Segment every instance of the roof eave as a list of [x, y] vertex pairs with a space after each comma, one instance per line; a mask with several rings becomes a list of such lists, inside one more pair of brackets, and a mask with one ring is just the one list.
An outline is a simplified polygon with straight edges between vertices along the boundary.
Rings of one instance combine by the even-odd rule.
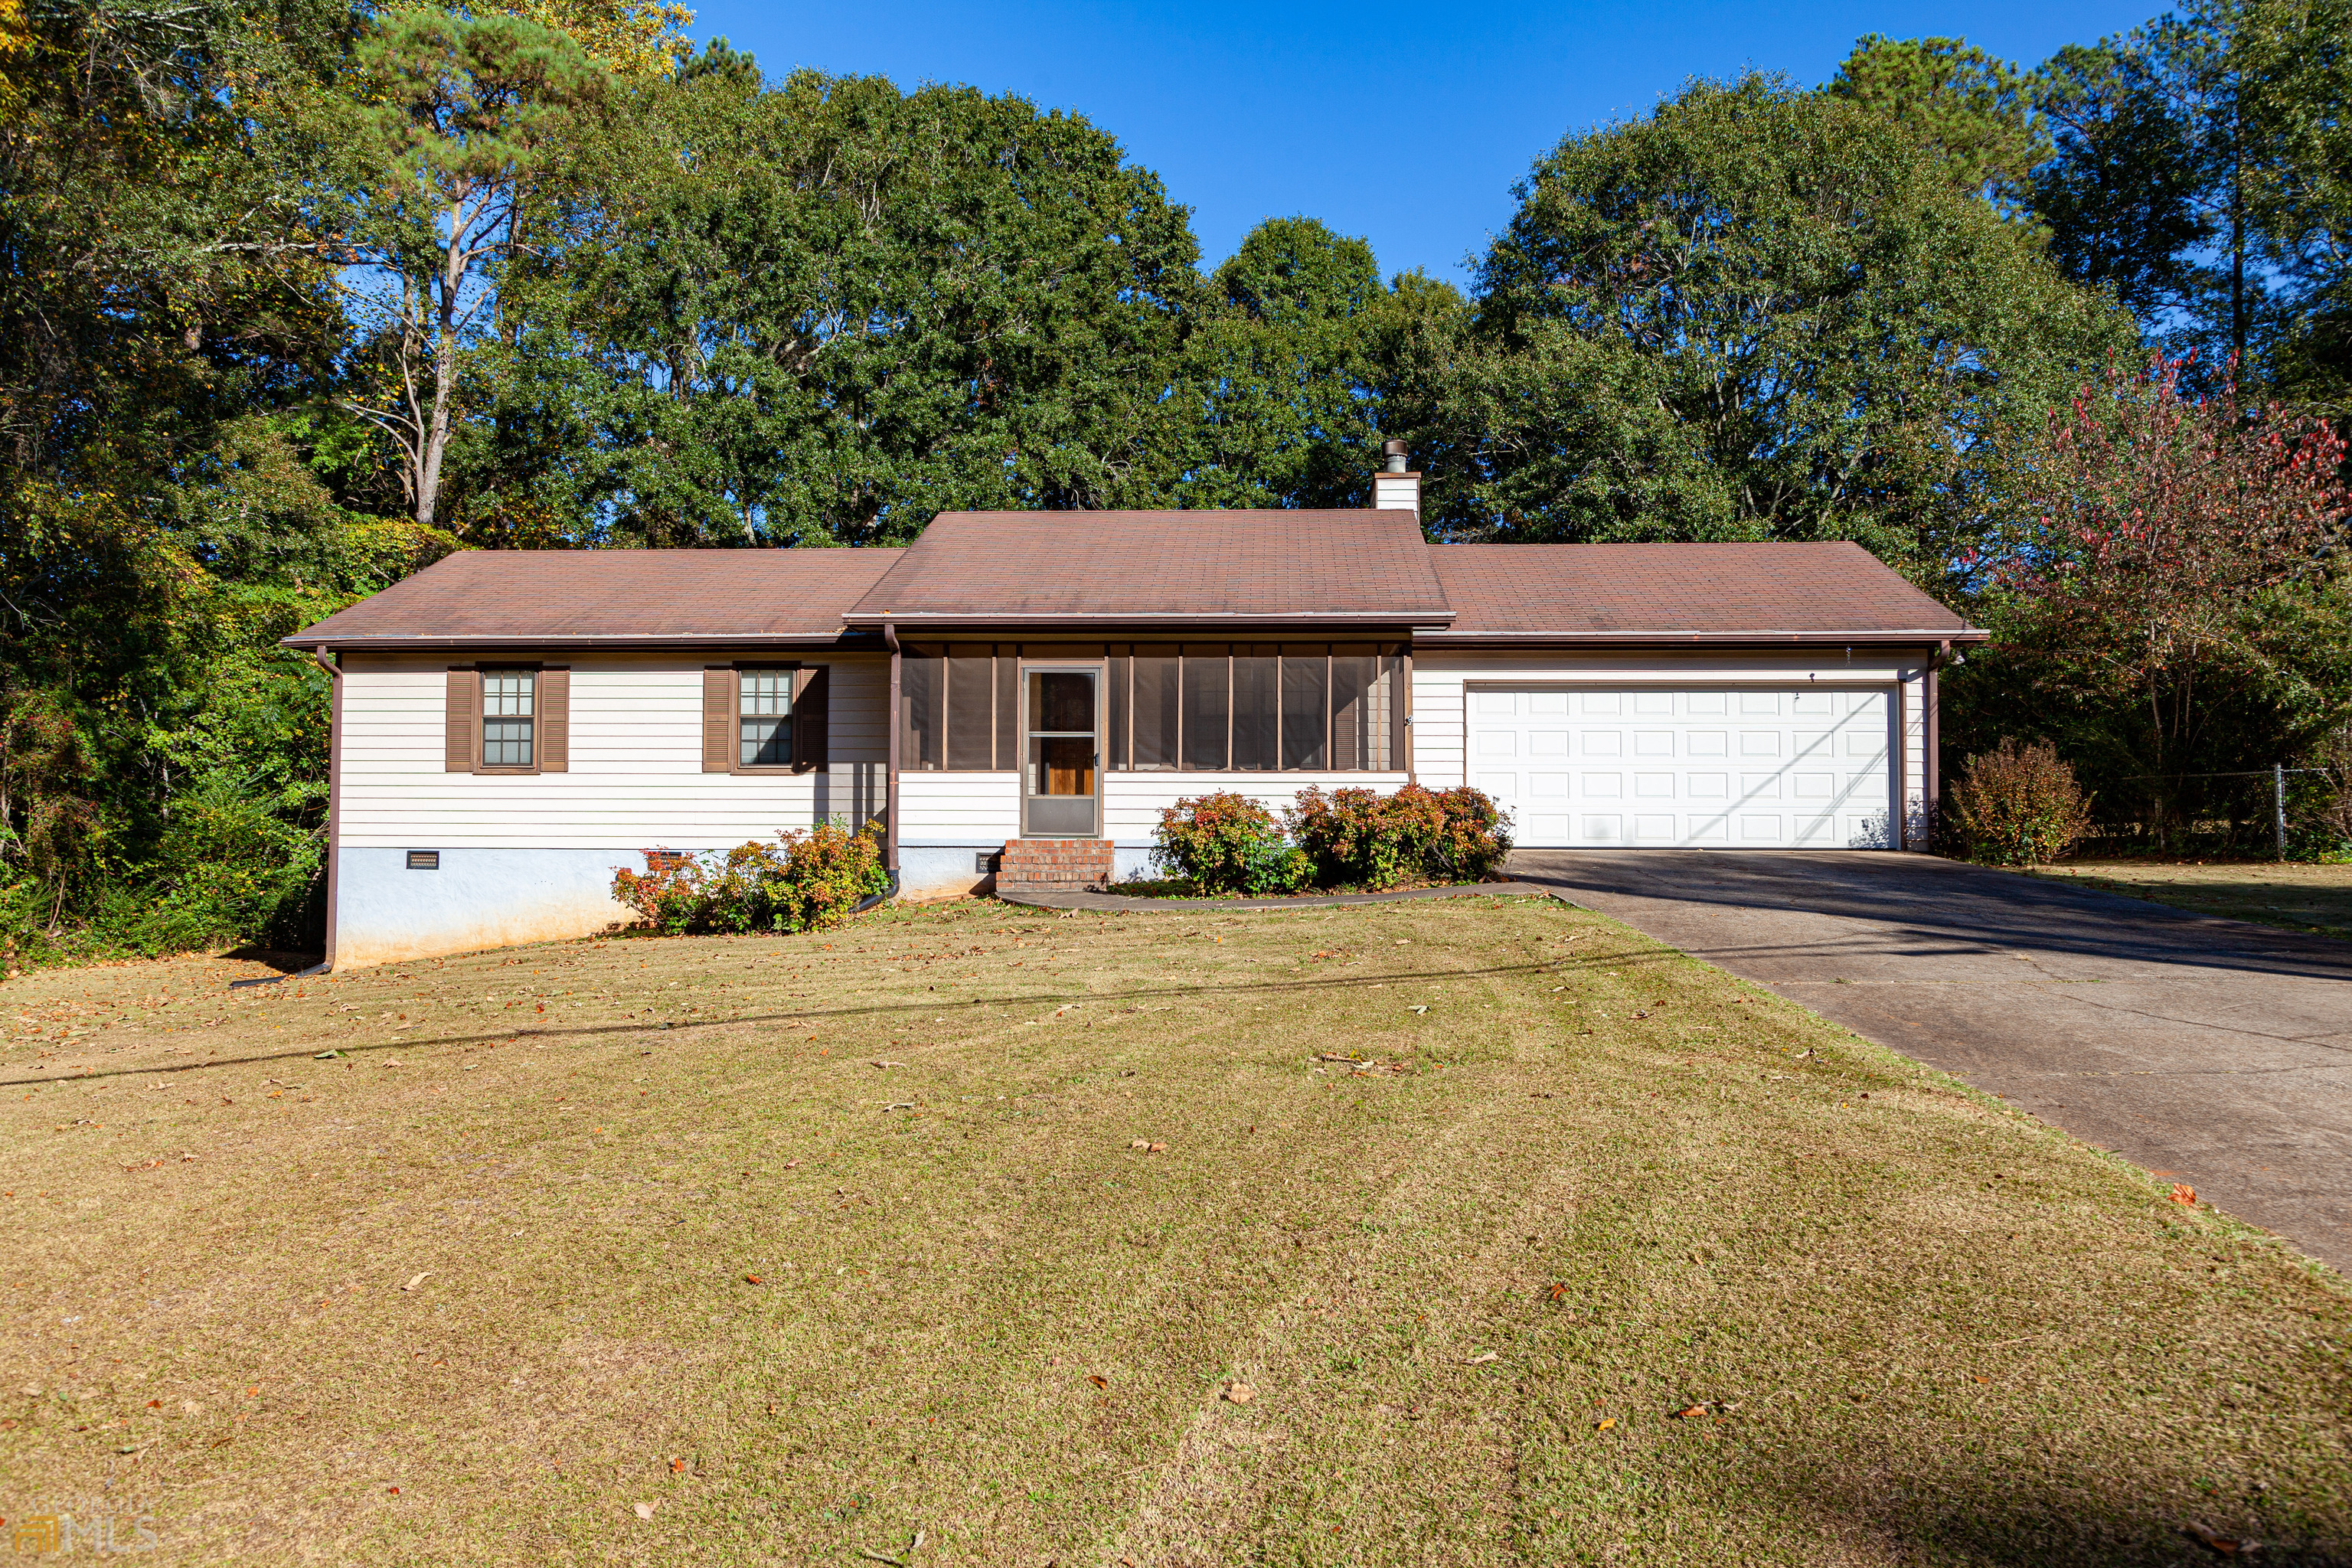
[[608, 636], [451, 636], [320, 635], [307, 631], [280, 639], [279, 646], [301, 650], [393, 652], [399, 651], [628, 651], [718, 647], [824, 648], [873, 642], [860, 627], [835, 633], [739, 632], [707, 634], [623, 634]]
[[1026, 615], [954, 613], [895, 613], [853, 614], [846, 620], [853, 630], [877, 630], [892, 626], [903, 633], [929, 631], [1101, 629], [1124, 626], [1211, 631], [1224, 629], [1265, 630], [1289, 627], [1330, 629], [1334, 627], [1377, 628], [1420, 633], [1445, 628], [1454, 617], [1454, 611], [1427, 608], [1407, 612], [1377, 614], [1312, 612], [1222, 614], [1124, 612]]
[[1861, 631], [1675, 631], [1671, 630], [1511, 632], [1451, 629], [1424, 635], [1426, 640], [1450, 647], [1485, 646], [1608, 647], [1922, 647], [1947, 644], [1982, 644], [1991, 634], [1979, 627], [1883, 629]]

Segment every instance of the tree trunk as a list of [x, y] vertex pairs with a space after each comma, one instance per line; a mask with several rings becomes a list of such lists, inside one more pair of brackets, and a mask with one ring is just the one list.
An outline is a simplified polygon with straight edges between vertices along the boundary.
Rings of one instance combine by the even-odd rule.
[[416, 513], [418, 524], [429, 527], [435, 523], [439, 478], [450, 426], [456, 364], [456, 339], [460, 289], [464, 280], [466, 261], [462, 247], [464, 229], [461, 197], [449, 205], [450, 231], [436, 297], [433, 354], [434, 378], [432, 406], [420, 435]]

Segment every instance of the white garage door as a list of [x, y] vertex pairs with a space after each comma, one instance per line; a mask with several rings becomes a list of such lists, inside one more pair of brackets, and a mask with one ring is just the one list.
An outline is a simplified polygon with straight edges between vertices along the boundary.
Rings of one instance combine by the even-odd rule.
[[1888, 847], [1892, 789], [1890, 693], [1808, 689], [1471, 689], [1465, 691], [1469, 781], [1512, 811], [1517, 843], [1528, 847], [1675, 846], [1764, 847]]

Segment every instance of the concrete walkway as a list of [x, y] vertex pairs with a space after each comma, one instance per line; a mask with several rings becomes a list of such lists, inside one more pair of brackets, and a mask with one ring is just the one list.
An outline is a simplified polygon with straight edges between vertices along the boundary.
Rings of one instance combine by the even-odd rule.
[[1080, 890], [1045, 892], [1015, 889], [997, 890], [992, 896], [1010, 903], [1045, 909], [1146, 911], [1290, 910], [1433, 899], [1486, 896], [1554, 897], [1554, 889], [1529, 883], [1509, 881], [1416, 889], [1368, 894], [1301, 895], [1259, 899], [1239, 898], [1152, 898]]
[[1507, 870], [1805, 1005], [1870, 1038], [1998, 1094], [2072, 1133], [2191, 1185], [2215, 1206], [2279, 1233], [2342, 1272], [2352, 1273], [2352, 943], [2189, 913], [2098, 890], [1910, 855], [1870, 852], [1518, 851]]

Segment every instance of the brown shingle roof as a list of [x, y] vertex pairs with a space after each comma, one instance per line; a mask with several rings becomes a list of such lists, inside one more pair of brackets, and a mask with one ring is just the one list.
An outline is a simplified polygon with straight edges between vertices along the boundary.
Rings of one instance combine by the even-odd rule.
[[892, 549], [462, 551], [284, 640], [294, 646], [439, 647], [510, 644], [551, 647], [594, 642], [826, 640], [843, 633], [843, 612], [873, 586], [902, 553]]
[[655, 643], [814, 643], [888, 622], [906, 629], [1086, 623], [1412, 626], [1433, 641], [1832, 640], [1981, 640], [1982, 636], [1853, 543], [1736, 543], [1426, 545], [1410, 512], [1336, 511], [944, 513], [910, 549], [468, 552], [454, 555], [285, 640], [291, 646], [547, 648]]
[[1012, 625], [1126, 622], [1442, 625], [1451, 617], [1415, 517], [1411, 512], [1339, 510], [942, 513], [850, 615], [851, 625], [879, 625], [885, 616], [903, 628], [965, 622]]
[[1860, 546], [1850, 542], [1672, 542], [1668, 543], [1432, 545], [1429, 552], [1456, 618], [1444, 638], [1683, 638], [1729, 640], [1747, 637], [1857, 636], [1866, 637], [1924, 632], [1961, 641], [1982, 640], [1962, 619], [1907, 583]]

